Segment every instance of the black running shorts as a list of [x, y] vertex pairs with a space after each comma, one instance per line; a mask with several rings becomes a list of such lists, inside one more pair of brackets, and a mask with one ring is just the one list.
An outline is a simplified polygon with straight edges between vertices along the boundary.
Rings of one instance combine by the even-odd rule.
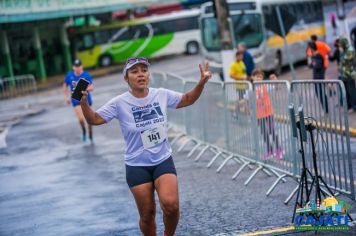
[[126, 179], [127, 183], [130, 188], [141, 184], [152, 182], [152, 183], [159, 177], [164, 174], [171, 173], [177, 175], [174, 163], [172, 157], [170, 157], [158, 165], [152, 166], [132, 166], [126, 165]]

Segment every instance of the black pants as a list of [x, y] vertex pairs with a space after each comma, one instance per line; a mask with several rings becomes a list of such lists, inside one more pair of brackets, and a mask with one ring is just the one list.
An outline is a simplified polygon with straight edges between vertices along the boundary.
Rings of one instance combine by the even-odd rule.
[[[273, 152], [273, 141], [276, 145], [276, 149], [280, 148], [279, 147], [278, 137], [275, 131], [274, 120], [273, 116], [269, 116], [264, 118], [258, 119], [258, 125], [259, 125], [261, 130], [261, 134], [263, 135], [264, 140], [267, 145], [267, 151], [269, 152]], [[270, 135], [272, 135], [272, 142], [270, 139]]]
[[325, 113], [329, 113], [328, 101], [328, 97], [327, 99], [325, 88], [323, 89], [323, 84], [314, 84], [315, 92], [320, 102]]
[[[355, 80], [351, 79], [345, 79], [343, 81], [345, 88], [346, 92], [347, 108], [349, 109], [353, 108], [352, 109], [356, 110], [356, 95]], [[343, 101], [341, 96], [340, 100], [340, 104], [343, 105]]]

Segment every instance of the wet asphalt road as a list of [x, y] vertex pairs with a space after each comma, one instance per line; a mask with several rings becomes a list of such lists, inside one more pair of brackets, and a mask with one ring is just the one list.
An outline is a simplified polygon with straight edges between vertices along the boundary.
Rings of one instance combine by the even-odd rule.
[[[7, 137], [7, 149], [0, 149], [0, 235], [140, 235], [138, 224], [138, 215], [133, 198], [126, 184], [123, 158], [124, 150], [124, 143], [117, 121], [95, 128], [95, 145], [80, 142], [80, 130], [71, 108], [61, 103], [62, 95], [58, 89], [58, 95], [54, 92], [53, 99], [42, 113], [28, 118], [11, 128]], [[247, 188], [243, 184], [253, 171], [246, 170], [233, 182], [231, 177], [239, 167], [236, 163], [231, 163], [224, 168], [220, 174], [214, 173], [219, 161], [210, 170], [205, 167], [214, 154], [207, 152], [198, 163], [186, 157], [192, 146], [188, 146], [182, 153], [173, 152], [179, 178], [181, 210], [181, 218], [176, 235], [228, 235], [290, 225], [292, 204], [286, 206], [282, 203], [295, 186], [295, 182], [289, 179], [285, 184], [279, 185], [269, 198], [265, 197], [265, 192], [275, 179], [260, 172]], [[126, 90], [128, 86], [113, 75], [97, 81], [94, 96], [96, 108], [114, 96]], [[185, 65], [165, 62], [160, 66], [173, 73], [186, 72], [182, 76], [195, 75], [199, 72], [189, 68], [197, 59], [193, 57]], [[161, 211], [157, 210], [157, 221], [158, 235], [162, 235], [163, 228]]]

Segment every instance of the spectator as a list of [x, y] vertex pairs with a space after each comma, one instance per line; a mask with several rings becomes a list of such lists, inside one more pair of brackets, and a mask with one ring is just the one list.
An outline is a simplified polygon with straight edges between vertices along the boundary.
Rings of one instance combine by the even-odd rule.
[[235, 80], [245, 80], [247, 79], [247, 75], [245, 63], [243, 61], [244, 57], [244, 53], [241, 51], [237, 51], [235, 55], [236, 56], [236, 60], [230, 66], [230, 77]]
[[330, 61], [336, 61], [338, 67], [340, 63], [340, 52], [339, 47], [340, 47], [339, 43], [339, 39], [336, 39], [334, 42], [334, 51], [332, 55], [332, 56], [329, 57]]
[[[340, 49], [339, 47], [340, 53], [340, 60], [339, 73], [339, 77], [343, 82], [345, 86], [346, 93], [347, 105], [348, 109], [352, 108], [355, 112], [356, 110], [356, 90], [355, 86], [356, 72], [355, 63], [356, 59], [355, 56], [355, 52], [352, 46], [350, 46], [348, 41], [345, 37], [341, 36], [340, 35], [339, 41], [340, 39]], [[341, 103], [342, 105], [342, 101], [341, 99]]]
[[[230, 77], [236, 81], [240, 81], [247, 80], [246, 68], [244, 63], [243, 60], [243, 55], [244, 55], [242, 51], [237, 51], [236, 54], [236, 60], [230, 66]], [[237, 113], [239, 109], [239, 103], [243, 98], [245, 92], [246, 86], [245, 84], [237, 83], [235, 86], [238, 96], [238, 101], [236, 105], [235, 110], [234, 116], [237, 117]]]
[[247, 51], [247, 47], [246, 47], [245, 43], [239, 43], [238, 46], [237, 51], [239, 51], [243, 53], [243, 61], [245, 65], [246, 69], [246, 73], [248, 77], [249, 78], [250, 78], [255, 67], [254, 61], [252, 55]]
[[[312, 67], [313, 71], [313, 80], [324, 80], [325, 78], [325, 74], [324, 59], [320, 52], [317, 50], [317, 46], [316, 43], [310, 42], [308, 46], [312, 53], [312, 55], [310, 67]], [[317, 83], [319, 84], [315, 84], [315, 91], [317, 96], [319, 100], [322, 105], [324, 112], [327, 113], [329, 112], [328, 107], [328, 102], [327, 97], [325, 93], [325, 89], [323, 89], [323, 87], [321, 83]]]
[[337, 34], [337, 30], [336, 17], [334, 12], [331, 12], [330, 15], [330, 19], [333, 30], [333, 35], [336, 35]]
[[[315, 35], [312, 35], [311, 38], [311, 42], [315, 43], [317, 48], [317, 51], [322, 55], [324, 63], [324, 68], [327, 69], [328, 67], [328, 56], [331, 56], [331, 50], [329, 46], [324, 42], [317, 39], [319, 38]], [[312, 51], [309, 46], [307, 49], [308, 64], [310, 65], [311, 61], [312, 53]]]
[[[273, 113], [273, 109], [271, 104], [271, 100], [269, 94], [270, 91], [274, 88], [265, 84], [262, 84], [255, 87], [256, 99], [256, 112], [258, 124], [261, 130], [261, 135], [262, 133], [264, 141], [266, 144], [267, 148], [266, 152], [262, 155], [262, 159], [266, 159], [270, 158], [274, 155], [277, 160], [282, 159], [283, 151], [279, 143], [278, 137], [275, 130], [275, 125]], [[263, 71], [259, 69], [253, 70], [253, 72], [251, 77], [252, 81], [262, 81], [264, 77]], [[275, 154], [273, 151], [273, 147], [275, 144]], [[276, 75], [273, 80], [277, 78]]]
[[351, 32], [350, 35], [350, 37], [353, 43], [353, 47], [355, 51], [356, 47], [356, 27], [354, 27]]
[[273, 73], [269, 75], [269, 80], [278, 80], [278, 78], [276, 74]]

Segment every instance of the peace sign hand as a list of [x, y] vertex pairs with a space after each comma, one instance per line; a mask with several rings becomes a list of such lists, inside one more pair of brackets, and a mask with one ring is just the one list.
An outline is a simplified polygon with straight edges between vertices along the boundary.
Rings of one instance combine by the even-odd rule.
[[207, 61], [204, 66], [204, 70], [203, 67], [200, 63], [199, 66], [201, 77], [200, 81], [204, 83], [204, 84], [212, 77], [212, 73], [209, 70], [209, 64]]

